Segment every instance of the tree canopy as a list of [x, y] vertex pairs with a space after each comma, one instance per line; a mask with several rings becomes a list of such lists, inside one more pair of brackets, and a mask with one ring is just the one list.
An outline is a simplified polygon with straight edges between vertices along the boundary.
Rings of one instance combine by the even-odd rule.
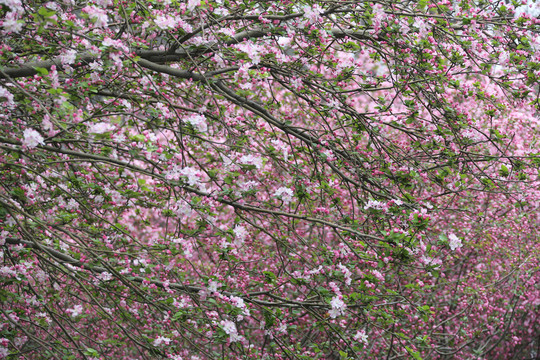
[[450, 0], [388, 1], [128, 0], [0, 1], [0, 359], [330, 359], [533, 359], [540, 354], [539, 133], [540, 20], [519, 1]]

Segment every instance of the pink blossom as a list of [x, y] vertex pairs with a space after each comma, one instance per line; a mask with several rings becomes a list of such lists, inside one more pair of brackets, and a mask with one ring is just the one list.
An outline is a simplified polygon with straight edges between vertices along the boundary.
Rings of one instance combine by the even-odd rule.
[[159, 346], [163, 344], [168, 345], [172, 340], [169, 338], [163, 336], [159, 336], [154, 340], [153, 345], [155, 346]]
[[380, 4], [376, 4], [372, 7], [373, 15], [373, 25], [375, 30], [377, 31], [380, 29], [382, 21], [386, 16], [383, 6]]
[[378, 270], [373, 270], [371, 271], [372, 273], [375, 277], [376, 278], [381, 281], [384, 281], [385, 279], [384, 275], [379, 272]]
[[22, 29], [24, 25], [24, 21], [18, 19], [17, 14], [16, 12], [12, 11], [8, 12], [5, 18], [2, 22], [2, 26], [4, 27], [4, 32], [9, 34], [10, 33], [19, 33]]
[[319, 5], [315, 4], [316, 5], [310, 6], [307, 5], [303, 7], [304, 15], [309, 21], [310, 22], [317, 22], [321, 21], [321, 19], [320, 15], [323, 11], [321, 7]]
[[0, 246], [3, 246], [5, 244], [6, 240], [9, 235], [9, 232], [4, 230], [0, 232]]
[[351, 276], [352, 274], [349, 269], [340, 263], [337, 266], [344, 275], [346, 285], [350, 285], [352, 280]]
[[462, 134], [463, 136], [474, 141], [481, 141], [482, 139], [482, 135], [477, 131], [473, 129], [467, 129], [462, 132]]
[[109, 37], [105, 37], [102, 43], [104, 46], [113, 47], [119, 50], [121, 50], [125, 52], [129, 52], [129, 48], [120, 40], [116, 40]]
[[11, 108], [15, 107], [14, 99], [13, 94], [12, 94], [5, 88], [1, 86], [0, 87], [0, 98], [3, 98], [7, 99], [2, 101], [3, 105], [8, 107]]
[[106, 27], [108, 24], [108, 19], [107, 12], [103, 9], [93, 6], [87, 6], [82, 9], [82, 11], [88, 14], [89, 18], [93, 21], [97, 28], [98, 27]]
[[165, 30], [170, 29], [174, 29], [178, 24], [178, 22], [172, 16], [166, 15], [158, 15], [154, 21], [156, 25], [157, 26], [161, 29]]
[[89, 133], [100, 134], [108, 132], [114, 130], [115, 127], [111, 124], [103, 122], [99, 122], [101, 123], [91, 124], [89, 125], [88, 130]]
[[9, 354], [9, 349], [6, 347], [0, 346], [0, 359], [6, 358]]
[[70, 49], [65, 51], [61, 54], [60, 53], [59, 60], [60, 60], [62, 64], [72, 64], [74, 63], [76, 59], [77, 51], [75, 50]]

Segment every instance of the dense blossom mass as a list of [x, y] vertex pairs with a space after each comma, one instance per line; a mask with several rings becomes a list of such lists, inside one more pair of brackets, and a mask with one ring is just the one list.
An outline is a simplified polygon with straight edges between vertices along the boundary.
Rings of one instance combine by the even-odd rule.
[[536, 2], [458, 0], [381, 1], [309, 0], [145, 0], [0, 1], [0, 359], [472, 359], [532, 359], [540, 357], [540, 221], [539, 136], [540, 23]]

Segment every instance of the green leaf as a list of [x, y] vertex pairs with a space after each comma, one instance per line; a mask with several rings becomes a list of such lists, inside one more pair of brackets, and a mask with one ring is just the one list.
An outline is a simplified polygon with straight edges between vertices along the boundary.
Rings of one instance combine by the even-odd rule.
[[145, 142], [146, 139], [144, 135], [138, 134], [136, 135], [130, 136], [130, 139], [134, 141], [141, 142]]
[[187, 318], [187, 313], [184, 311], [179, 311], [175, 313], [172, 318], [172, 321], [185, 321]]
[[422, 360], [422, 357], [421, 357], [419, 352], [415, 351], [413, 351], [410, 347], [406, 346], [405, 347], [407, 351], [414, 359], [418, 360]]
[[423, 11], [426, 7], [429, 1], [427, 0], [419, 0], [417, 8], [419, 9], [417, 10]]
[[44, 18], [48, 18], [53, 16], [57, 13], [56, 12], [48, 9], [44, 7], [42, 7], [38, 10], [38, 14], [42, 16]]
[[47, 76], [49, 73], [47, 69], [45, 68], [37, 67], [33, 67], [37, 72], [39, 75], [43, 76]]
[[98, 351], [92, 348], [88, 348], [84, 351], [84, 355], [96, 357], [100, 356], [99, 355]]
[[269, 271], [263, 271], [263, 273], [265, 277], [266, 282], [270, 283], [274, 283], [276, 281], [277, 277], [273, 272]]

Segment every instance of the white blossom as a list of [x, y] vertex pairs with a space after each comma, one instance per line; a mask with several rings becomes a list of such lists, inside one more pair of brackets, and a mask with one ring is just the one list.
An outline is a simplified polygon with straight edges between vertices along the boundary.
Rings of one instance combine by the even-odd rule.
[[44, 145], [44, 139], [40, 134], [40, 133], [33, 129], [26, 129], [23, 133], [23, 137], [22, 144], [25, 146], [29, 148], [34, 148], [38, 146], [39, 145]]
[[6, 240], [9, 235], [9, 232], [4, 230], [0, 232], [0, 246], [2, 246], [4, 245]]
[[102, 122], [98, 123], [89, 125], [88, 130], [89, 133], [100, 134], [108, 132], [114, 130], [114, 126], [108, 123]]
[[153, 343], [154, 346], [159, 346], [163, 344], [168, 345], [171, 341], [171, 339], [163, 336], [160, 336], [156, 338]]
[[190, 12], [191, 11], [201, 4], [201, 0], [189, 0], [187, 4], [187, 8]]
[[189, 185], [192, 186], [199, 185], [200, 183], [199, 173], [198, 170], [192, 167], [185, 167], [179, 171], [179, 174], [186, 177]]
[[250, 311], [249, 310], [245, 304], [243, 299], [239, 297], [233, 296], [231, 296], [230, 299], [233, 305], [238, 308], [241, 309], [244, 315], [248, 316], [250, 315]]
[[186, 121], [192, 125], [198, 131], [202, 133], [207, 132], [207, 125], [205, 116], [200, 114], [194, 114], [187, 118]]
[[285, 204], [287, 204], [291, 202], [293, 196], [293, 192], [290, 188], [284, 187], [280, 187], [274, 194], [274, 196], [279, 197], [280, 197]]
[[364, 206], [364, 210], [371, 208], [378, 210], [386, 210], [386, 204], [383, 202], [375, 200], [369, 200], [367, 204]]
[[346, 305], [340, 296], [334, 296], [331, 301], [330, 306], [331, 304], [331, 309], [329, 312], [329, 314], [331, 318], [335, 318], [341, 315], [344, 315], [344, 312], [346, 308]]
[[263, 165], [262, 158], [257, 156], [251, 155], [252, 154], [248, 155], [243, 155], [240, 159], [240, 163], [246, 165], [252, 165], [256, 167], [257, 169], [261, 169]]
[[70, 315], [74, 318], [78, 316], [82, 313], [83, 309], [82, 305], [75, 305], [74, 308], [70, 309], [68, 309], [65, 311], [72, 314]]
[[227, 334], [230, 336], [230, 341], [233, 342], [240, 341], [242, 338], [238, 333], [235, 323], [229, 320], [222, 320], [220, 323], [222, 327], [222, 328], [225, 332]]
[[461, 248], [463, 245], [461, 241], [456, 235], [452, 234], [450, 234], [449, 237], [449, 245], [452, 251], [456, 250], [457, 248]]
[[112, 274], [108, 272], [104, 272], [98, 275], [98, 278], [103, 281], [108, 281], [112, 279]]
[[207, 288], [208, 292], [213, 293], [217, 292], [217, 289], [220, 285], [221, 284], [213, 280], [210, 280]]
[[356, 341], [362, 342], [367, 345], [368, 343], [368, 337], [364, 330], [361, 330], [357, 332], [356, 335], [354, 335], [353, 339]]
[[76, 50], [74, 50], [70, 49], [72, 50], [67, 50], [63, 52], [63, 53], [59, 55], [59, 60], [60, 60], [62, 64], [72, 64], [75, 62], [77, 53]]
[[384, 275], [382, 274], [377, 270], [372, 270], [372, 273], [375, 277], [376, 278], [381, 281], [384, 281], [385, 279]]
[[235, 238], [234, 244], [237, 246], [241, 246], [244, 242], [248, 235], [248, 232], [244, 226], [236, 225], [233, 231]]

